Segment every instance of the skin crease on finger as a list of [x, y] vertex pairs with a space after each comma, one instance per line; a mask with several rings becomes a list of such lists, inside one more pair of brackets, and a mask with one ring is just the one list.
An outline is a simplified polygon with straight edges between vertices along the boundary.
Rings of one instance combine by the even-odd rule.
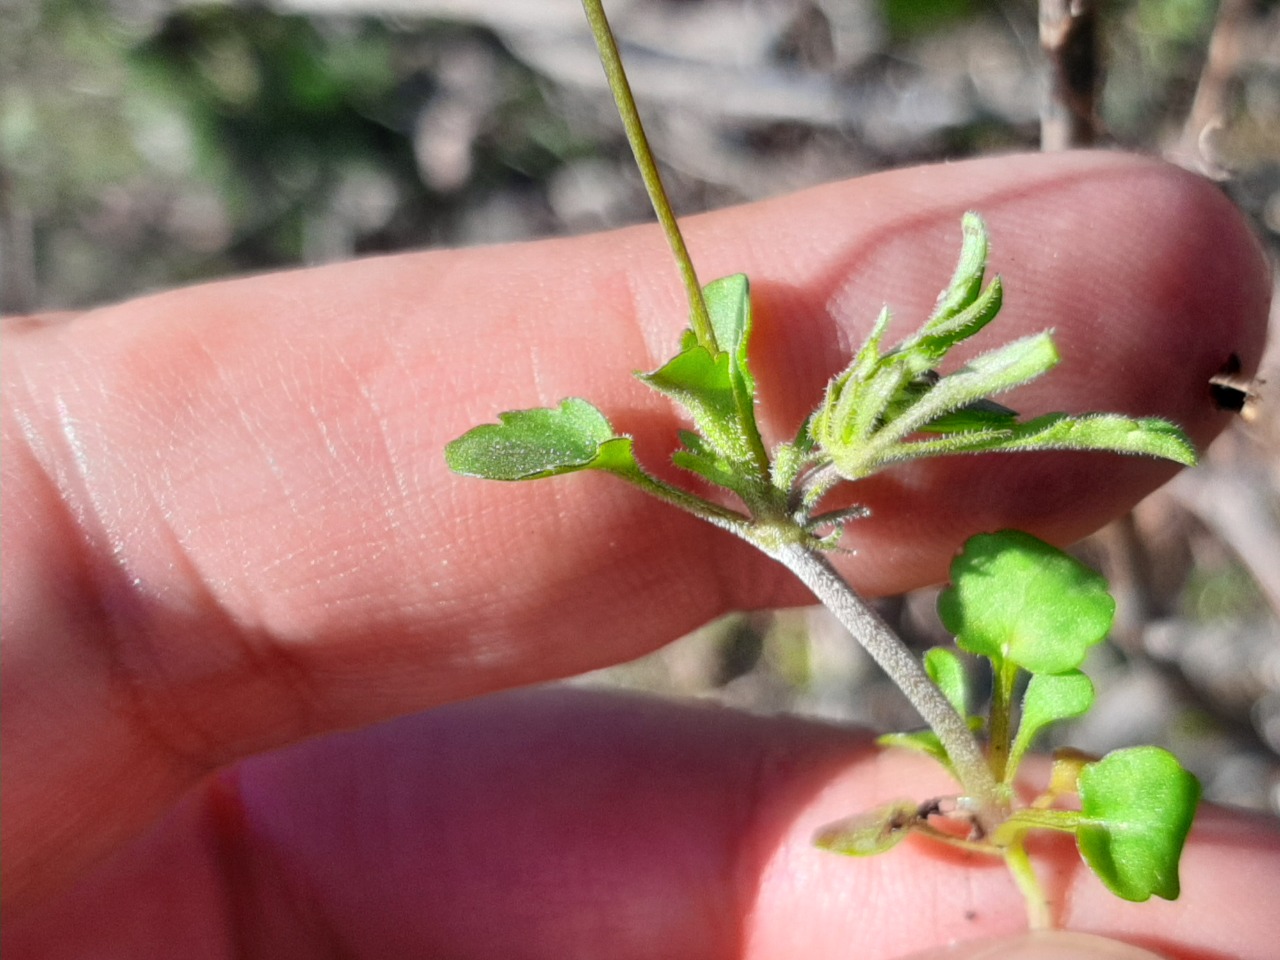
[[[745, 547], [602, 476], [507, 488], [448, 475], [439, 452], [447, 440], [501, 410], [587, 395], [636, 436], [643, 460], [658, 464], [675, 425], [672, 412], [629, 376], [671, 352], [683, 319], [678, 283], [655, 230], [647, 226], [607, 236], [490, 250], [414, 254], [176, 291], [45, 326], [16, 327], [6, 339], [2, 578], [5, 636], [4, 898], [9, 906], [54, 888], [151, 821], [206, 769], [296, 738], [639, 656], [728, 608], [804, 601], [805, 593]], [[1022, 411], [1105, 409], [1172, 417], [1203, 445], [1229, 420], [1208, 403], [1207, 380], [1233, 351], [1251, 373], [1261, 350], [1269, 285], [1257, 248], [1237, 214], [1212, 186], [1168, 167], [1116, 154], [995, 159], [887, 174], [691, 220], [688, 237], [704, 277], [746, 270], [757, 290], [756, 365], [774, 438], [791, 431], [886, 300], [911, 330], [951, 272], [961, 211], [975, 207], [987, 218], [1008, 304], [995, 342], [1054, 326], [1065, 361], [1059, 371], [1011, 399]], [[1035, 456], [941, 461], [863, 486], [875, 515], [852, 531], [845, 565], [856, 585], [876, 594], [936, 580], [965, 534], [1011, 524], [1066, 542], [1120, 512], [1171, 473], [1163, 464], [1110, 457]]]

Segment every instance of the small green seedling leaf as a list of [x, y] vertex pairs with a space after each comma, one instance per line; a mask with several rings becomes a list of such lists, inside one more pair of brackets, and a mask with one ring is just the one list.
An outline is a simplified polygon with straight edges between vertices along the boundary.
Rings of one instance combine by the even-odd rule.
[[876, 741], [877, 745], [888, 748], [899, 748], [926, 755], [947, 768], [951, 769], [950, 759], [938, 735], [930, 729], [908, 732], [892, 732], [877, 736]]
[[1118, 750], [1081, 769], [1078, 784], [1083, 819], [1077, 833], [1078, 848], [1088, 865], [1112, 892], [1127, 900], [1143, 902], [1153, 895], [1172, 900], [1179, 896], [1178, 862], [1195, 813], [1200, 794], [1199, 782], [1168, 751], [1149, 746]]
[[[908, 732], [891, 732], [877, 736], [876, 741], [877, 745], [888, 748], [898, 748], [924, 754], [935, 760], [950, 771], [954, 772], [951, 759], [939, 736], [930, 728]], [[967, 727], [975, 734], [982, 730], [984, 723], [983, 718], [976, 716], [967, 716], [966, 721]]]
[[743, 274], [736, 274], [712, 281], [703, 288], [703, 295], [720, 350], [730, 355], [730, 371], [735, 393], [754, 403], [755, 381], [749, 370], [747, 351], [751, 333], [752, 321], [748, 278]]
[[939, 688], [960, 715], [967, 716], [969, 698], [968, 687], [968, 674], [960, 658], [951, 650], [941, 647], [935, 647], [927, 651], [923, 659], [923, 664], [929, 677]]
[[911, 825], [918, 821], [918, 806], [908, 801], [896, 801], [875, 809], [825, 825], [815, 834], [813, 843], [820, 848], [850, 856], [869, 856], [881, 853], [898, 844], [907, 834]]
[[714, 356], [686, 334], [683, 350], [655, 371], [637, 375], [643, 382], [676, 400], [689, 412], [698, 430], [719, 453], [737, 460], [743, 442], [735, 433], [736, 409], [731, 374], [730, 356], [722, 351]]
[[585, 400], [569, 397], [554, 408], [540, 408], [506, 412], [499, 415], [499, 423], [477, 426], [445, 446], [445, 457], [449, 466], [455, 473], [489, 479], [511, 481], [541, 478], [588, 469], [600, 469], [624, 473], [636, 469], [630, 438], [617, 435], [603, 413]]
[[1103, 577], [1058, 549], [1019, 530], [972, 536], [951, 566], [952, 585], [939, 595], [938, 610], [943, 623], [956, 637], [960, 648], [998, 663], [1011, 662], [1032, 673], [1061, 673], [1079, 668], [1089, 648], [1103, 639], [1110, 627], [1116, 607]]
[[1011, 749], [1007, 766], [1006, 779], [1011, 781], [1023, 756], [1043, 729], [1054, 722], [1082, 715], [1089, 710], [1094, 700], [1094, 688], [1089, 678], [1077, 669], [1060, 674], [1033, 673], [1024, 693], [1018, 730]]
[[749, 290], [746, 277], [739, 274], [714, 281], [702, 290], [719, 348], [715, 354], [705, 348], [686, 330], [680, 353], [654, 372], [638, 375], [643, 382], [676, 400], [690, 413], [702, 442], [685, 441], [685, 449], [676, 459], [676, 463], [740, 493], [767, 476], [769, 463], [755, 420], [755, 382], [748, 367], [747, 351], [751, 329]]

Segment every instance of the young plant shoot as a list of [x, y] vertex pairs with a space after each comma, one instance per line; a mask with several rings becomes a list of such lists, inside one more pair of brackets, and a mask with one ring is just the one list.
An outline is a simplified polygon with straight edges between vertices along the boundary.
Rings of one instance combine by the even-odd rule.
[[889, 346], [890, 313], [883, 309], [870, 334], [792, 439], [768, 450], [756, 422], [756, 383], [747, 361], [752, 322], [748, 280], [737, 274], [700, 286], [661, 185], [599, 0], [583, 0], [624, 124], [689, 293], [690, 322], [671, 360], [638, 378], [684, 408], [693, 429], [681, 431], [673, 463], [729, 494], [730, 507], [658, 479], [638, 464], [629, 437], [616, 432], [604, 414], [585, 399], [567, 398], [556, 407], [501, 413], [496, 424], [478, 425], [445, 447], [448, 466], [459, 474], [498, 480], [528, 480], [585, 470], [605, 471], [742, 538], [791, 570], [832, 611], [898, 685], [928, 725], [928, 731], [884, 736], [881, 743], [924, 751], [945, 766], [960, 786], [955, 796], [894, 803], [825, 827], [815, 839], [822, 848], [858, 856], [883, 852], [911, 832], [1004, 858], [1026, 898], [1032, 927], [1048, 927], [1053, 920], [1024, 847], [1030, 830], [1073, 833], [1084, 861], [1115, 894], [1128, 900], [1178, 896], [1178, 860], [1198, 802], [1199, 784], [1170, 753], [1151, 746], [1119, 750], [1099, 760], [1060, 750], [1045, 790], [1026, 803], [1013, 788], [1018, 769], [1035, 737], [1051, 723], [1086, 713], [1095, 693], [1080, 668], [1088, 650], [1107, 635], [1115, 607], [1103, 579], [1065, 554], [1025, 533], [1005, 531], [972, 537], [955, 560], [938, 612], [960, 649], [990, 663], [993, 691], [986, 717], [973, 716], [964, 665], [950, 649], [931, 649], [922, 664], [827, 560], [846, 525], [867, 514], [864, 508], [824, 509], [829, 491], [902, 463], [933, 456], [1004, 451], [1069, 450], [1148, 455], [1192, 465], [1196, 452], [1181, 430], [1166, 421], [1107, 414], [1051, 414], [1026, 420], [991, 399], [1051, 371], [1060, 358], [1047, 331], [996, 347], [949, 374], [938, 370], [950, 350], [978, 334], [1001, 310], [1000, 278], [986, 279], [988, 235], [978, 214], [964, 215], [959, 263], [931, 314], [916, 332]]

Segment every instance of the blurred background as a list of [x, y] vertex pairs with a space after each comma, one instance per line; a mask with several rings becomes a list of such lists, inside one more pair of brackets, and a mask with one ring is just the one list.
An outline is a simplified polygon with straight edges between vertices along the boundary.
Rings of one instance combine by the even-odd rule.
[[[577, 0], [270, 0], [200, 3], [141, 0], [0, 0], [0, 313], [73, 309], [202, 279], [423, 246], [479, 244], [600, 229], [651, 218]], [[609, 11], [676, 210], [685, 214], [896, 166], [1039, 146], [1046, 73], [1035, 0], [610, 0]], [[1275, 422], [1280, 359], [1272, 347], [1245, 418], [1205, 460], [1078, 550], [1111, 578], [1121, 606], [1114, 637], [1087, 665], [1101, 693], [1093, 714], [1062, 736], [1094, 753], [1141, 741], [1173, 748], [1217, 800], [1280, 813], [1280, 431]], [[1280, 254], [1280, 4], [1274, 0], [1098, 0], [1102, 76], [1099, 142], [1163, 156], [1215, 179], [1252, 221], [1273, 255]], [[578, 680], [718, 699], [756, 711], [786, 710], [898, 730], [919, 722], [897, 693], [821, 610], [729, 616], [643, 660]], [[917, 646], [946, 642], [933, 612], [935, 590], [884, 601], [881, 610]]]

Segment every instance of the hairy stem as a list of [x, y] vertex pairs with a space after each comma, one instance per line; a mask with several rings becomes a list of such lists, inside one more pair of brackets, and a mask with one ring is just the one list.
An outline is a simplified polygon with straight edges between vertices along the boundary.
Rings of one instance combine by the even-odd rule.
[[626, 135], [656, 215], [662, 226], [679, 268], [685, 285], [690, 308], [690, 326], [699, 344], [714, 354], [719, 349], [695, 269], [659, 175], [654, 158], [641, 122], [630, 86], [622, 65], [615, 39], [606, 17], [601, 0], [582, 0], [587, 19], [595, 38], [607, 79], [621, 118]]
[[938, 736], [966, 793], [976, 804], [975, 816], [984, 830], [991, 830], [1007, 813], [1008, 804], [1003, 791], [993, 776], [983, 752], [965, 721], [928, 676], [921, 664], [878, 614], [857, 594], [822, 555], [801, 544], [789, 543], [770, 550], [770, 555], [796, 575], [854, 636], [895, 683]]
[[702, 498], [659, 480], [637, 466], [632, 469], [612, 471], [618, 476], [626, 480], [658, 499], [694, 515], [718, 527], [745, 538], [750, 527], [750, 518], [744, 514]]

